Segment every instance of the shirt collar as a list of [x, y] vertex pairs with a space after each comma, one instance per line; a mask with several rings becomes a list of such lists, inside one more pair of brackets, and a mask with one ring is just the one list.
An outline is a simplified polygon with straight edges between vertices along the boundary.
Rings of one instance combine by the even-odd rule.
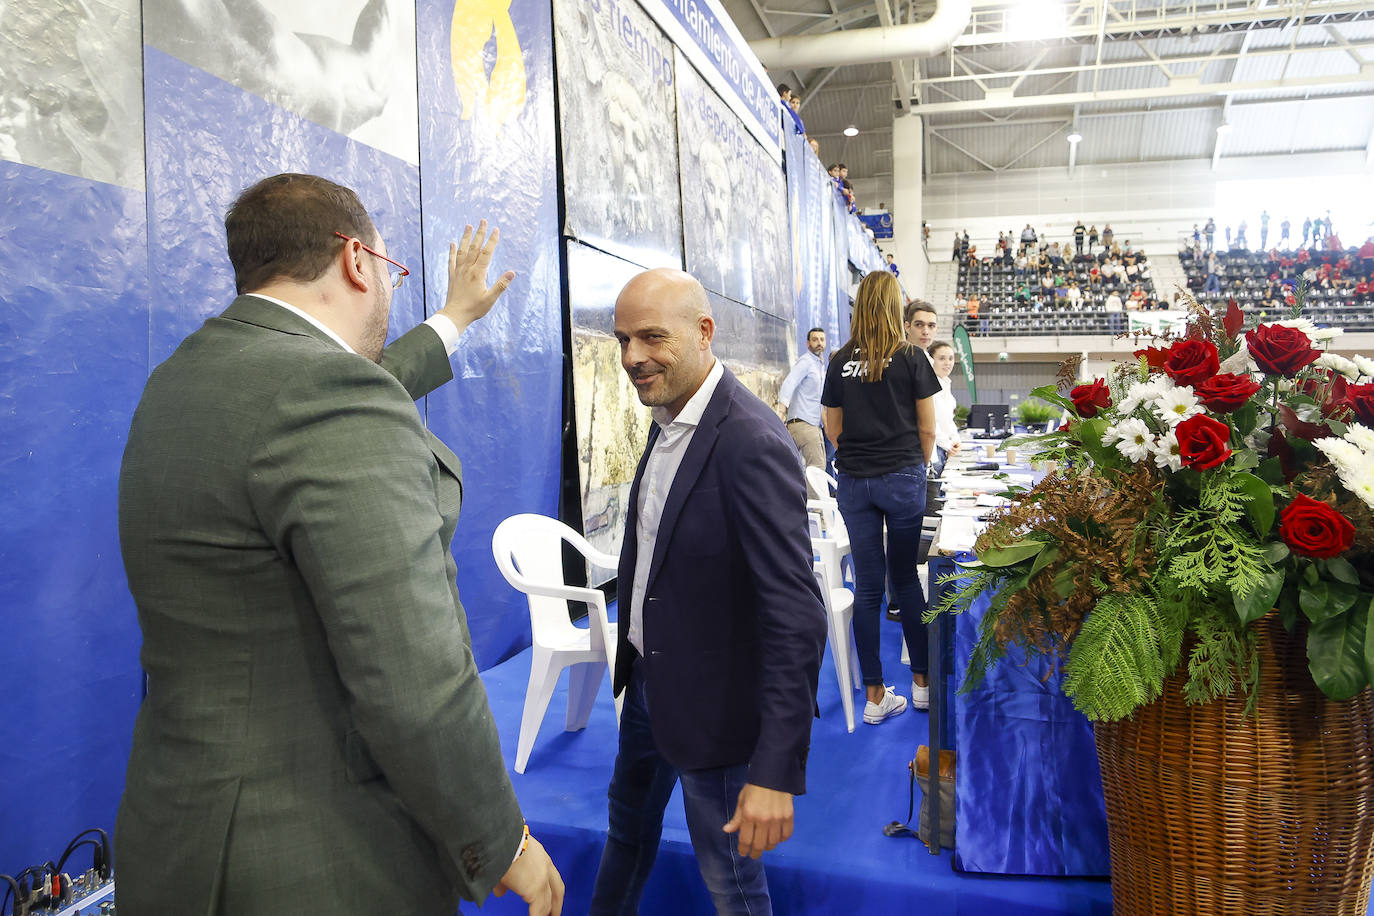
[[717, 358], [700, 387], [675, 418], [669, 418], [667, 409], [663, 407], [654, 407], [651, 411], [652, 418], [663, 430], [664, 436], [675, 435], [678, 431], [697, 426], [723, 374], [723, 364]]
[[274, 304], [296, 315], [324, 333], [349, 353], [357, 352], [334, 331], [323, 323], [319, 319], [295, 306], [276, 298], [259, 293], [249, 293], [247, 294]]

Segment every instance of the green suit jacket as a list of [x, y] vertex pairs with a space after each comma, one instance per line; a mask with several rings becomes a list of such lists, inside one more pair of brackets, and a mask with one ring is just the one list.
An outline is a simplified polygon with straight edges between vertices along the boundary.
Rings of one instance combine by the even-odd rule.
[[346, 351], [309, 323], [265, 300], [245, 295], [189, 337], [153, 372], [133, 420], [119, 480], [120, 544], [144, 639], [141, 657], [150, 688], [139, 715], [114, 839], [120, 912], [142, 914], [405, 913], [411, 916], [451, 916], [461, 898], [480, 902], [505, 872], [520, 842], [522, 821], [473, 657], [449, 548], [462, 498], [457, 457], [423, 427], [413, 400], [453, 377], [444, 348], [435, 332], [421, 325], [387, 349], [382, 367]]

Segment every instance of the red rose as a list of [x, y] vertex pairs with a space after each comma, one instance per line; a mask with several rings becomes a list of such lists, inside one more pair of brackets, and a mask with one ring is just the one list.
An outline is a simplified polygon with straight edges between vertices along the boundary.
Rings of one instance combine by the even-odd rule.
[[1216, 413], [1231, 413], [1245, 403], [1261, 388], [1249, 375], [1226, 374], [1216, 375], [1198, 384], [1195, 389], [1195, 393], [1201, 403], [1210, 410]]
[[1174, 343], [1169, 350], [1169, 356], [1163, 367], [1165, 372], [1180, 386], [1194, 386], [1218, 373], [1219, 369], [1219, 360], [1217, 347], [1209, 341], [1201, 340], [1182, 340]]
[[1133, 356], [1139, 359], [1144, 357], [1150, 370], [1155, 371], [1163, 370], [1165, 363], [1169, 356], [1170, 351], [1166, 348], [1149, 347], [1134, 351]]
[[1317, 558], [1328, 558], [1335, 557], [1351, 548], [1354, 540], [1354, 526], [1350, 521], [1326, 504], [1300, 493], [1280, 514], [1280, 536], [1292, 551], [1305, 556]]
[[1108, 388], [1103, 379], [1098, 378], [1090, 384], [1080, 385], [1073, 388], [1070, 393], [1070, 398], [1080, 416], [1084, 418], [1091, 418], [1096, 416], [1100, 410], [1111, 406], [1110, 394]]
[[1200, 470], [1215, 468], [1233, 454], [1227, 445], [1231, 431], [1227, 425], [1203, 414], [1198, 414], [1179, 423], [1176, 432], [1182, 465]]
[[1310, 338], [1300, 330], [1279, 325], [1262, 325], [1246, 333], [1247, 347], [1250, 355], [1265, 375], [1281, 375], [1292, 378], [1303, 368], [1318, 359], [1321, 354], [1311, 346]]
[[1353, 410], [1356, 421], [1366, 426], [1374, 427], [1374, 383], [1361, 385], [1348, 385], [1346, 389], [1344, 403]]

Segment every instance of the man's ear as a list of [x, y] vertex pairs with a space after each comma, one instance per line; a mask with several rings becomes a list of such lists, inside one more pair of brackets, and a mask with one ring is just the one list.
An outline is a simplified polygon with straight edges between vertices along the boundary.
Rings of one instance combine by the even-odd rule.
[[362, 265], [362, 261], [366, 254], [363, 250], [359, 241], [355, 239], [349, 239], [339, 255], [339, 266], [347, 283], [363, 293], [369, 292], [371, 285], [376, 280], [368, 276]]
[[702, 315], [698, 320], [698, 329], [702, 343], [708, 347], [711, 343], [713, 339], [714, 329], [714, 321], [712, 317], [708, 315]]

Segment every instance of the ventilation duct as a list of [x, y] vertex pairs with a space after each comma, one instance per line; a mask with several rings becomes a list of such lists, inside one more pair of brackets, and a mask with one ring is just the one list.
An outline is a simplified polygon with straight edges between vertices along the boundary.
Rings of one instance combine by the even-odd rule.
[[853, 30], [842, 30], [819, 34], [771, 38], [748, 42], [767, 70], [793, 70], [875, 63], [934, 56], [948, 49], [968, 24], [971, 14], [971, 0], [938, 0], [934, 14], [923, 22]]

